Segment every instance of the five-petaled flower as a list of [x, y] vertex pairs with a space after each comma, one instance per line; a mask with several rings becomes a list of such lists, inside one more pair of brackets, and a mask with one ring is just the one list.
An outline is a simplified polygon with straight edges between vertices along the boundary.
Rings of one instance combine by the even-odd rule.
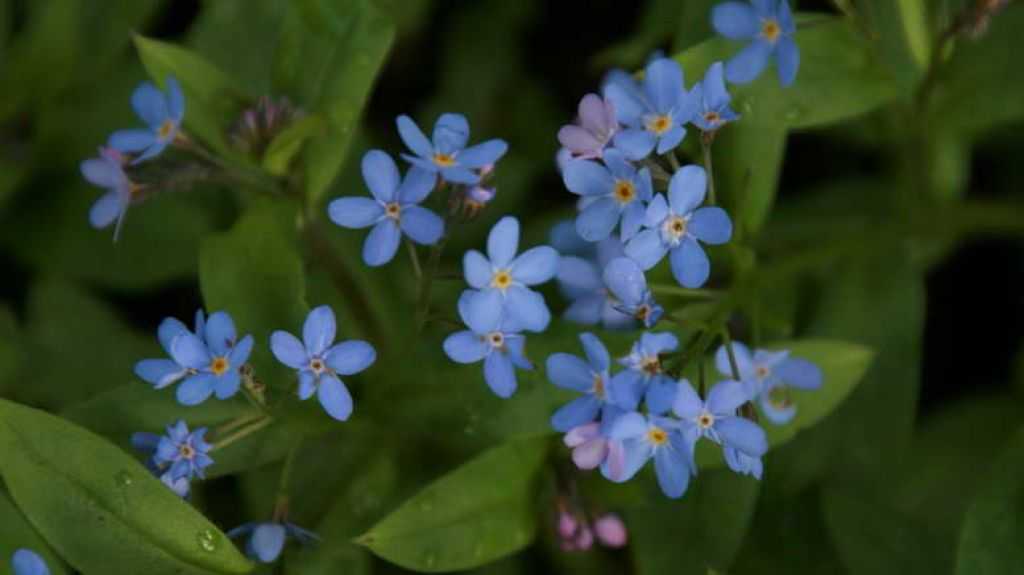
[[726, 63], [725, 76], [732, 83], [745, 84], [757, 78], [766, 67], [770, 58], [774, 55], [777, 61], [778, 79], [783, 86], [788, 86], [795, 80], [800, 62], [799, 50], [792, 36], [796, 30], [788, 0], [751, 0], [749, 4], [737, 1], [724, 2], [715, 6], [712, 12], [712, 24], [716, 31], [725, 38], [751, 40], [747, 46]]
[[401, 138], [405, 144], [415, 155], [402, 154], [402, 157], [414, 165], [434, 173], [439, 173], [448, 182], [463, 184], [477, 184], [480, 180], [480, 175], [475, 171], [495, 163], [506, 153], [508, 146], [504, 140], [494, 139], [466, 148], [469, 135], [469, 125], [465, 117], [460, 114], [445, 113], [441, 115], [435, 124], [432, 137], [429, 141], [411, 117], [400, 115], [396, 122]]
[[213, 464], [213, 460], [208, 454], [212, 446], [205, 441], [206, 428], [202, 427], [190, 432], [185, 422], [180, 420], [166, 428], [166, 434], [160, 438], [153, 456], [153, 464], [159, 467], [169, 466], [168, 471], [171, 480], [199, 478], [204, 478], [203, 469]]
[[419, 205], [423, 202], [434, 188], [437, 178], [435, 173], [416, 166], [412, 167], [402, 180], [397, 166], [389, 155], [379, 150], [371, 150], [365, 154], [362, 160], [362, 175], [374, 199], [359, 197], [346, 197], [333, 200], [328, 207], [329, 216], [333, 222], [343, 227], [359, 229], [374, 226], [364, 243], [362, 255], [367, 265], [378, 266], [388, 263], [395, 255], [403, 233], [414, 242], [425, 245], [432, 245], [440, 239], [444, 232], [444, 221], [432, 211]]
[[622, 241], [627, 241], [639, 231], [644, 221], [644, 209], [653, 192], [651, 175], [648, 167], [638, 170], [631, 165], [618, 150], [610, 149], [604, 153], [604, 164], [588, 160], [575, 160], [568, 163], [563, 173], [563, 180], [569, 191], [582, 196], [581, 206], [582, 210], [576, 220], [576, 228], [579, 235], [587, 241], [594, 242], [607, 238], [621, 219], [620, 234]]
[[693, 97], [685, 88], [683, 71], [678, 63], [666, 58], [655, 58], [646, 66], [642, 88], [627, 74], [613, 71], [604, 85], [604, 97], [612, 102], [619, 121], [627, 127], [614, 136], [613, 145], [633, 161], [645, 158], [654, 150], [660, 155], [675, 149], [684, 138], [686, 133], [684, 126], [691, 119], [694, 109]]
[[663, 308], [657, 304], [650, 289], [648, 288], [645, 276], [637, 263], [628, 257], [619, 257], [608, 263], [603, 272], [603, 280], [605, 284], [618, 301], [618, 309], [642, 323], [645, 328], [650, 328], [655, 325], [663, 314]]
[[603, 424], [608, 424], [625, 410], [613, 404], [610, 391], [612, 381], [610, 375], [611, 362], [609, 353], [601, 341], [592, 333], [586, 332], [579, 335], [586, 357], [586, 361], [577, 356], [565, 353], [556, 353], [549, 356], [546, 362], [547, 376], [556, 386], [585, 394], [557, 410], [551, 419], [551, 426], [557, 431], [564, 433], [595, 420], [599, 415]]
[[594, 159], [601, 158], [605, 149], [619, 129], [614, 106], [611, 102], [595, 94], [587, 94], [581, 100], [578, 107], [578, 124], [571, 124], [561, 127], [557, 136], [560, 143], [577, 159]]
[[635, 411], [618, 417], [610, 433], [609, 454], [601, 467], [602, 475], [615, 482], [624, 482], [631, 478], [653, 457], [655, 464], [655, 469], [658, 483], [665, 495], [671, 498], [679, 498], [685, 493], [692, 471], [691, 465], [693, 459], [691, 448], [682, 435], [680, 422], [671, 418], [655, 416], [645, 416]]
[[708, 69], [703, 80], [694, 86], [693, 91], [697, 108], [691, 122], [704, 132], [714, 132], [727, 123], [738, 119], [739, 115], [730, 107], [731, 97], [726, 88], [723, 73], [723, 66], [721, 62], [716, 62]]
[[476, 250], [466, 252], [463, 261], [465, 279], [470, 286], [479, 291], [473, 296], [499, 302], [499, 312], [503, 309], [509, 320], [526, 331], [542, 332], [546, 329], [550, 321], [550, 312], [542, 295], [528, 287], [546, 282], [557, 274], [559, 254], [550, 246], [540, 246], [529, 249], [517, 257], [520, 229], [518, 220], [513, 217], [503, 217], [490, 231], [487, 243], [487, 256]]
[[320, 404], [332, 418], [342, 421], [347, 420], [353, 409], [352, 398], [345, 384], [339, 377], [357, 374], [368, 368], [376, 359], [376, 351], [367, 341], [351, 340], [332, 345], [336, 335], [336, 325], [335, 316], [331, 308], [325, 305], [313, 309], [304, 321], [302, 341], [287, 332], [279, 330], [272, 333], [270, 343], [272, 352], [280, 362], [298, 371], [299, 384], [298, 395], [301, 400], [307, 400], [316, 392]]
[[132, 129], [115, 131], [109, 138], [108, 145], [124, 153], [137, 153], [141, 154], [131, 163], [136, 164], [159, 155], [178, 135], [185, 111], [185, 101], [181, 88], [174, 77], [168, 76], [166, 80], [166, 93], [161, 91], [150, 82], [141, 83], [132, 94], [131, 103], [135, 112], [147, 125], [149, 129]]
[[247, 523], [231, 530], [226, 534], [230, 538], [235, 538], [250, 535], [245, 548], [247, 554], [251, 559], [264, 563], [272, 563], [279, 557], [286, 543], [286, 539], [291, 538], [303, 544], [321, 541], [320, 537], [314, 533], [288, 522], [264, 522], [262, 523]]
[[133, 448], [142, 452], [147, 457], [146, 464], [148, 469], [170, 489], [182, 498], [188, 498], [190, 491], [189, 477], [173, 477], [167, 463], [157, 464], [154, 457], [162, 436], [153, 433], [143, 432], [132, 433], [130, 441]]
[[[801, 358], [789, 357], [789, 350], [775, 351], [756, 349], [753, 354], [743, 343], [733, 342], [732, 349], [740, 381], [744, 384], [749, 400], [758, 399], [765, 416], [774, 424], [785, 424], [796, 415], [796, 407], [791, 401], [788, 391], [789, 387], [804, 390], [812, 390], [820, 388], [822, 383], [822, 374], [820, 368], [811, 362]], [[727, 350], [724, 345], [716, 351], [715, 362], [717, 370], [727, 377], [734, 378]]]
[[[760, 471], [760, 458], [768, 449], [766, 434], [757, 424], [736, 414], [737, 409], [749, 400], [742, 383], [731, 380], [721, 381], [713, 386], [708, 393], [706, 401], [702, 400], [688, 380], [683, 379], [678, 382], [678, 388], [672, 410], [682, 420], [683, 432], [692, 453], [698, 440], [703, 436], [722, 446], [725, 451], [725, 459], [730, 468], [740, 473], [754, 473], [759, 479]], [[756, 465], [751, 462], [750, 458], [759, 460]]]
[[[158, 328], [158, 339], [163, 349], [172, 359], [145, 359], [137, 362], [134, 368], [135, 374], [158, 389], [166, 387], [196, 372], [172, 358], [172, 344], [178, 335], [190, 333], [187, 327], [180, 321], [175, 318], [169, 317], [163, 320]], [[201, 309], [196, 311], [194, 335], [203, 340], [205, 336], [205, 317]]]
[[649, 270], [662, 260], [666, 254], [670, 254], [671, 269], [676, 280], [684, 287], [697, 288], [705, 284], [710, 272], [710, 261], [698, 241], [714, 245], [726, 243], [732, 236], [732, 224], [725, 211], [715, 206], [698, 207], [704, 202], [707, 180], [704, 168], [688, 164], [676, 172], [670, 180], [667, 203], [663, 195], [657, 195], [648, 207], [645, 222], [646, 229], [635, 236], [626, 246], [626, 254], [637, 262], [643, 270]]
[[469, 329], [450, 334], [444, 341], [443, 348], [448, 357], [457, 363], [468, 364], [484, 360], [484, 375], [486, 383], [495, 394], [503, 398], [511, 397], [517, 387], [515, 369], [533, 369], [533, 365], [524, 355], [525, 339], [517, 322], [503, 312], [500, 292], [488, 289], [478, 294], [466, 289], [458, 300], [458, 309], [460, 316]]
[[116, 221], [114, 240], [118, 239], [127, 210], [135, 195], [142, 188], [130, 180], [124, 170], [126, 159], [122, 153], [111, 147], [100, 148], [99, 157], [85, 160], [80, 165], [81, 172], [87, 181], [108, 191], [95, 202], [90, 210], [89, 217], [90, 224], [95, 228], [100, 229], [107, 227]]
[[11, 568], [14, 575], [50, 575], [50, 571], [42, 557], [35, 552], [29, 549], [22, 548], [16, 550], [13, 554], [11, 560]]
[[613, 400], [617, 405], [629, 410], [635, 409], [642, 398], [651, 414], [660, 415], [670, 410], [675, 394], [675, 385], [671, 378], [664, 372], [660, 357], [661, 353], [676, 351], [679, 342], [674, 334], [666, 332], [644, 332], [639, 340], [633, 345], [629, 354], [619, 359], [619, 363], [627, 368], [614, 375], [611, 389]]
[[607, 290], [601, 273], [608, 262], [624, 254], [622, 242], [613, 235], [597, 243], [586, 242], [577, 234], [573, 221], [562, 221], [551, 229], [550, 243], [561, 255], [556, 276], [559, 290], [571, 303], [562, 316], [569, 321], [586, 325], [600, 324], [609, 329], [619, 329], [631, 327], [636, 323], [633, 317], [619, 310], [620, 302]]

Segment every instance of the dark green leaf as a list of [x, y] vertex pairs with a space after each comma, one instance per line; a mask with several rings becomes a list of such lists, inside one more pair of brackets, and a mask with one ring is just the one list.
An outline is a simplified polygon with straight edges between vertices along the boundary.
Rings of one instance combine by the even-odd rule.
[[874, 42], [879, 55], [879, 61], [888, 67], [892, 77], [905, 93], [910, 94], [917, 86], [929, 62], [932, 45], [931, 33], [928, 20], [929, 16], [925, 0], [868, 0], [857, 4], [863, 9], [863, 13], [876, 38]]
[[29, 549], [39, 554], [45, 560], [52, 574], [65, 575], [69, 573], [66, 567], [17, 507], [5, 491], [0, 490], [0, 546], [0, 566], [4, 565], [16, 550], [23, 548]]
[[272, 174], [281, 176], [286, 175], [292, 162], [301, 150], [305, 142], [323, 134], [327, 127], [323, 118], [316, 115], [309, 115], [284, 129], [272, 140], [263, 156], [262, 165], [265, 170]]
[[736, 218], [737, 238], [756, 234], [763, 226], [775, 201], [786, 143], [787, 131], [782, 125], [768, 123], [760, 125], [739, 122], [724, 129], [716, 140], [712, 151], [717, 193], [721, 201]]

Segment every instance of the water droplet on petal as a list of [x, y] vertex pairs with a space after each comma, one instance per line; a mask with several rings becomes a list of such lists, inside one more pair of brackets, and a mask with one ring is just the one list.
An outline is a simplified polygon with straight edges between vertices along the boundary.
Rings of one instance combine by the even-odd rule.
[[212, 531], [208, 529], [202, 531], [197, 534], [197, 541], [201, 549], [208, 552], [212, 552], [217, 549], [219, 536]]

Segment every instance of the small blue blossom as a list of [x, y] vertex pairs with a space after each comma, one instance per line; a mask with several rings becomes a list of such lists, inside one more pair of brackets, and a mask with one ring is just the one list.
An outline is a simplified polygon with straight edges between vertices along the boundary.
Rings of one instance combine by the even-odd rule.
[[631, 259], [627, 257], [620, 257], [609, 262], [604, 271], [603, 278], [605, 284], [618, 301], [618, 309], [641, 322], [645, 328], [650, 328], [655, 325], [663, 314], [663, 308], [657, 304], [651, 291], [647, 286], [645, 275], [638, 265]]
[[636, 323], [633, 317], [619, 310], [620, 303], [605, 286], [601, 272], [610, 261], [625, 254], [621, 240], [613, 236], [596, 243], [585, 242], [578, 234], [572, 221], [563, 221], [551, 229], [550, 238], [551, 245], [561, 254], [556, 280], [563, 296], [571, 302], [562, 317], [570, 321], [586, 325], [600, 324], [609, 329], [621, 329], [633, 327]]
[[484, 361], [484, 380], [495, 394], [503, 398], [512, 397], [517, 387], [515, 369], [533, 370], [533, 365], [524, 355], [525, 339], [518, 324], [502, 310], [501, 294], [495, 290], [487, 290], [477, 293], [466, 289], [458, 300], [459, 315], [470, 329], [457, 332], [448, 336], [443, 343], [444, 352], [455, 362], [469, 364]]
[[657, 479], [661, 489], [669, 498], [679, 498], [685, 493], [692, 473], [692, 452], [681, 432], [680, 422], [666, 417], [646, 416], [633, 411], [618, 418], [611, 430], [608, 456], [601, 466], [602, 475], [615, 482], [624, 482], [633, 477], [650, 459], [654, 459]]
[[363, 371], [376, 361], [376, 351], [369, 343], [359, 340], [351, 340], [332, 345], [336, 335], [336, 322], [334, 313], [329, 306], [321, 306], [311, 310], [304, 323], [302, 341], [287, 332], [278, 330], [272, 333], [270, 341], [271, 350], [279, 361], [289, 367], [297, 370], [299, 379], [298, 396], [301, 400], [308, 400], [315, 392], [321, 405], [330, 416], [340, 421], [346, 421], [354, 408], [352, 398], [345, 384], [339, 377], [353, 375]]
[[402, 157], [414, 165], [434, 173], [439, 173], [448, 182], [463, 184], [477, 184], [480, 180], [480, 174], [474, 171], [495, 163], [506, 153], [508, 146], [504, 140], [494, 139], [466, 148], [469, 135], [469, 123], [463, 115], [447, 113], [441, 115], [435, 124], [432, 139], [428, 140], [414, 121], [406, 115], [397, 117], [397, 125], [401, 138], [405, 144], [415, 155], [402, 154]]
[[174, 77], [169, 76], [166, 80], [166, 93], [161, 91], [150, 82], [141, 83], [132, 94], [131, 103], [136, 114], [147, 125], [149, 129], [131, 129], [114, 132], [109, 138], [108, 145], [124, 153], [141, 153], [132, 163], [137, 164], [160, 154], [178, 136], [185, 111], [185, 100], [180, 86]]
[[678, 387], [672, 411], [682, 420], [683, 432], [692, 454], [696, 443], [702, 436], [720, 445], [726, 450], [725, 459], [730, 468], [739, 473], [750, 473], [760, 478], [761, 463], [760, 458], [768, 449], [766, 434], [757, 424], [736, 414], [737, 409], [749, 399], [742, 383], [731, 380], [722, 381], [714, 385], [708, 393], [707, 400], [703, 401], [688, 380], [683, 379], [678, 382]]
[[153, 458], [154, 465], [161, 468], [169, 465], [170, 480], [176, 481], [182, 478], [191, 479], [197, 477], [204, 478], [203, 469], [213, 464], [214, 460], [207, 455], [212, 446], [205, 441], [206, 428], [202, 427], [190, 432], [184, 421], [180, 420], [174, 424], [167, 427], [165, 435], [159, 438]]
[[712, 25], [719, 34], [729, 39], [750, 40], [749, 44], [725, 64], [725, 76], [731, 82], [737, 84], [749, 83], [759, 76], [772, 56], [776, 57], [779, 82], [784, 86], [789, 86], [795, 80], [800, 62], [800, 52], [793, 38], [796, 30], [788, 0], [752, 0], [749, 4], [736, 1], [724, 2], [715, 6], [712, 12]]
[[[796, 406], [792, 404], [788, 391], [789, 387], [803, 390], [815, 390], [822, 386], [822, 374], [820, 368], [811, 362], [800, 358], [790, 357], [787, 350], [777, 351], [757, 350], [752, 354], [743, 343], [733, 342], [732, 347], [740, 378], [744, 385], [749, 399], [757, 399], [766, 417], [774, 424], [786, 424], [796, 415]], [[725, 345], [716, 351], [715, 360], [717, 370], [727, 377], [734, 378]]]
[[635, 342], [627, 356], [620, 359], [619, 363], [627, 368], [614, 376], [611, 389], [613, 398], [616, 404], [626, 409], [635, 410], [642, 397], [650, 414], [662, 415], [671, 409], [675, 394], [675, 383], [662, 369], [659, 354], [675, 351], [678, 347], [678, 341], [675, 335], [665, 332], [653, 333], [644, 331], [639, 341]]
[[654, 192], [649, 168], [635, 169], [617, 149], [609, 149], [603, 154], [604, 165], [592, 160], [576, 160], [569, 162], [563, 173], [563, 180], [568, 190], [583, 197], [582, 211], [576, 219], [576, 229], [580, 236], [590, 242], [600, 241], [608, 237], [621, 219], [620, 234], [622, 241], [627, 241], [639, 231], [644, 221], [644, 208]]
[[703, 80], [694, 86], [693, 91], [697, 108], [691, 122], [704, 132], [714, 132], [729, 122], [737, 120], [740, 116], [730, 107], [731, 97], [726, 88], [723, 73], [723, 66], [721, 62], [715, 62], [707, 71]]
[[146, 457], [146, 467], [170, 489], [182, 498], [187, 498], [190, 493], [190, 485], [188, 476], [174, 478], [169, 470], [170, 466], [166, 463], [158, 465], [154, 459], [161, 437], [156, 434], [144, 432], [136, 432], [131, 437], [131, 444], [133, 448], [142, 452]]
[[710, 271], [710, 261], [698, 241], [714, 245], [726, 243], [732, 236], [732, 223], [725, 211], [715, 206], [698, 207], [704, 202], [707, 181], [704, 169], [698, 166], [688, 165], [676, 172], [670, 180], [667, 203], [663, 195], [657, 195], [648, 207], [645, 222], [646, 229], [635, 236], [625, 247], [626, 254], [637, 262], [643, 270], [650, 270], [669, 253], [672, 272], [678, 283], [687, 288], [698, 288], [707, 281]]
[[80, 170], [86, 180], [92, 184], [107, 190], [91, 207], [89, 215], [90, 225], [97, 229], [101, 229], [107, 227], [116, 221], [114, 240], [118, 239], [127, 210], [133, 199], [134, 195], [140, 188], [132, 182], [124, 171], [125, 157], [118, 151], [109, 147], [99, 149], [99, 157], [86, 160], [80, 164]]
[[427, 245], [435, 244], [444, 234], [444, 221], [432, 211], [419, 205], [423, 202], [434, 188], [437, 180], [436, 173], [416, 166], [410, 169], [402, 180], [397, 166], [389, 155], [379, 150], [371, 150], [365, 154], [362, 160], [362, 175], [374, 198], [348, 197], [333, 200], [328, 207], [328, 214], [332, 221], [340, 226], [357, 229], [374, 226], [364, 243], [362, 255], [365, 263], [371, 266], [384, 265], [393, 259], [403, 234], [418, 244]]
[[[153, 385], [155, 389], [162, 389], [196, 372], [172, 359], [145, 359], [136, 363], [134, 371], [138, 377]], [[196, 312], [194, 332], [190, 332], [184, 324], [175, 318], [168, 317], [163, 320], [158, 328], [158, 339], [162, 347], [168, 355], [171, 355], [172, 344], [178, 335], [192, 333], [197, 337], [205, 341], [205, 317], [201, 309]]]
[[580, 337], [587, 360], [565, 353], [555, 353], [548, 357], [546, 364], [547, 376], [556, 386], [585, 394], [557, 410], [551, 419], [551, 425], [557, 431], [564, 433], [594, 421], [599, 415], [603, 423], [609, 424], [624, 411], [612, 403], [610, 390], [611, 380], [610, 374], [611, 362], [608, 351], [601, 341], [592, 333], [582, 333]]
[[303, 544], [321, 541], [320, 537], [316, 534], [288, 522], [265, 522], [261, 523], [248, 523], [233, 529], [226, 534], [230, 538], [235, 538], [250, 535], [249, 539], [246, 545], [246, 553], [251, 559], [264, 563], [271, 563], [277, 560], [283, 550], [287, 538], [291, 538]]
[[465, 279], [470, 286], [489, 301], [495, 301], [493, 295], [498, 295], [497, 300], [509, 319], [526, 331], [543, 332], [550, 322], [550, 312], [542, 295], [528, 287], [546, 282], [554, 277], [558, 269], [559, 253], [549, 246], [540, 246], [529, 249], [517, 257], [520, 229], [518, 220], [513, 217], [503, 217], [490, 231], [487, 244], [487, 256], [476, 250], [466, 252], [463, 261]]
[[653, 150], [660, 154], [664, 154], [674, 149], [684, 139], [686, 132], [684, 125], [689, 122], [694, 111], [692, 96], [685, 89], [683, 72], [679, 64], [673, 60], [665, 58], [656, 58], [647, 63], [642, 88], [626, 73], [619, 71], [611, 73], [603, 86], [604, 97], [611, 102], [619, 121], [627, 127], [614, 136], [613, 145], [632, 160], [639, 160], [648, 156]]
[[22, 548], [16, 550], [13, 554], [11, 560], [11, 568], [14, 575], [50, 575], [50, 571], [42, 557], [32, 550]]

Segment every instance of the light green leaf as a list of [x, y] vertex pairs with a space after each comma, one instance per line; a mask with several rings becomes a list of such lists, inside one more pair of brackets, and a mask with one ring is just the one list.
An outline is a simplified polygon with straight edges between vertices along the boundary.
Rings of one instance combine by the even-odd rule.
[[272, 140], [264, 153], [262, 160], [262, 165], [265, 170], [272, 174], [280, 176], [286, 175], [292, 162], [301, 150], [305, 142], [323, 134], [327, 128], [325, 121], [322, 117], [315, 115], [310, 115], [299, 120], [284, 129]]
[[68, 569], [30, 523], [13, 502], [5, 491], [0, 490], [0, 548], [0, 569], [4, 568], [6, 563], [16, 550], [23, 548], [29, 549], [40, 555], [48, 565], [51, 574], [60, 575], [65, 575], [69, 573]]
[[712, 149], [715, 184], [722, 202], [730, 213], [735, 214], [739, 237], [752, 235], [760, 230], [771, 212], [776, 196], [786, 143], [787, 130], [780, 125], [767, 123], [762, 125], [748, 124], [741, 121], [722, 130]]
[[7, 456], [0, 460], [0, 472], [12, 497], [42, 535], [78, 570], [91, 573], [170, 575], [174, 574], [247, 573], [252, 566], [216, 527], [154, 477], [140, 464], [120, 450], [89, 432], [57, 417], [0, 399], [0, 445]]
[[489, 450], [432, 483], [374, 526], [357, 540], [378, 555], [403, 567], [425, 572], [440, 572], [467, 569], [481, 565], [512, 553], [528, 545], [536, 535], [537, 517], [535, 508], [538, 474], [547, 452], [547, 437], [512, 441]]
[[857, 4], [862, 8], [876, 39], [874, 42], [879, 54], [879, 61], [889, 68], [892, 77], [905, 93], [910, 94], [917, 87], [930, 60], [932, 44], [928, 11], [924, 0], [868, 0]]
[[986, 482], [971, 504], [961, 531], [956, 569], [957, 575], [999, 575], [1017, 573], [1024, 561], [1024, 484], [1021, 480], [1024, 475], [1024, 431], [1018, 431], [990, 469]]

